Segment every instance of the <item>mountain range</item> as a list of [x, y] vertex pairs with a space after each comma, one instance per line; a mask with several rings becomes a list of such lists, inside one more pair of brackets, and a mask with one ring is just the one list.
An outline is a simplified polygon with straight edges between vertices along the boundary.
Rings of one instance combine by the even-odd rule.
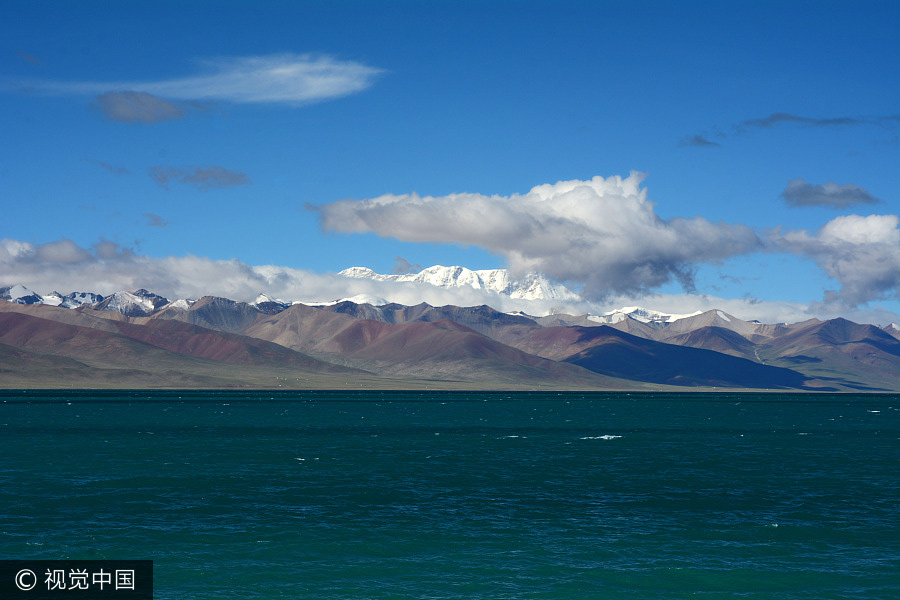
[[[251, 303], [212, 296], [171, 301], [145, 289], [102, 296], [86, 292], [40, 295], [20, 285], [0, 289], [0, 386], [7, 388], [62, 387], [207, 388], [393, 388], [684, 390], [728, 389], [834, 391], [900, 391], [900, 331], [893, 325], [884, 328], [837, 319], [786, 324], [768, 324], [741, 320], [718, 309], [682, 316], [633, 307], [598, 315], [504, 313], [488, 306], [430, 306], [345, 300], [313, 304], [286, 302], [261, 294]], [[537, 298], [577, 296], [571, 291], [533, 276], [518, 282], [501, 273], [435, 266], [417, 281], [443, 286], [458, 285], [482, 286], [506, 295], [518, 293]], [[374, 272], [357, 268], [343, 273], [349, 277], [373, 277]]]

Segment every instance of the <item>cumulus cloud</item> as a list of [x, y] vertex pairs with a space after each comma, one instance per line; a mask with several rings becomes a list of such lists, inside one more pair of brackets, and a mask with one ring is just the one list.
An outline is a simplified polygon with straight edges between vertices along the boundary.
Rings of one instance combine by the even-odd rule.
[[110, 120], [127, 123], [152, 123], [180, 119], [186, 115], [183, 108], [166, 100], [145, 92], [127, 90], [125, 91], [112, 91], [101, 94], [96, 97], [96, 108]]
[[25, 82], [27, 88], [37, 92], [62, 95], [95, 95], [105, 114], [114, 120], [153, 122], [182, 116], [181, 108], [168, 101], [212, 101], [236, 103], [275, 103], [296, 105], [336, 98], [363, 91], [372, 85], [383, 70], [352, 61], [347, 61], [324, 55], [286, 53], [275, 55], [222, 58], [199, 61], [203, 73], [193, 76], [156, 81], [70, 82], [36, 81]]
[[810, 184], [800, 178], [789, 181], [787, 186], [782, 195], [787, 204], [794, 207], [811, 206], [828, 206], [836, 208], [845, 208], [857, 204], [875, 204], [881, 201], [861, 187], [851, 184], [837, 184], [831, 181], [824, 184]]
[[539, 271], [558, 281], [583, 285], [583, 294], [598, 299], [613, 293], [642, 293], [675, 279], [688, 291], [693, 290], [693, 272], [697, 263], [712, 263], [760, 248], [761, 242], [749, 227], [711, 222], [700, 217], [661, 220], [641, 185], [644, 175], [632, 171], [631, 176], [568, 181], [538, 186], [524, 195], [494, 196], [467, 193], [436, 197], [413, 194], [387, 195], [360, 201], [338, 201], [318, 208], [324, 230], [349, 233], [371, 232], [409, 242], [431, 242], [478, 246], [505, 258], [514, 274]]
[[184, 168], [168, 166], [154, 166], [149, 169], [149, 176], [161, 186], [167, 188], [171, 182], [192, 185], [202, 190], [246, 185], [250, 183], [249, 177], [240, 171], [230, 170], [220, 166], [214, 165], [210, 166], [196, 166]]
[[900, 290], [900, 217], [893, 215], [873, 215], [867, 216], [849, 215], [835, 218], [824, 225], [818, 232], [812, 233], [804, 230], [785, 233], [778, 231], [770, 233], [769, 240], [776, 249], [810, 257], [832, 278], [840, 284], [840, 289], [826, 291], [823, 300], [824, 308], [837, 310], [856, 307], [877, 300], [897, 297]]

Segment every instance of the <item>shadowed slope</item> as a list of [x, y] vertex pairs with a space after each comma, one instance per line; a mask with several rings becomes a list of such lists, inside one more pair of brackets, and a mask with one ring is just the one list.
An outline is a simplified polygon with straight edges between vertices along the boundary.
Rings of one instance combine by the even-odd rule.
[[807, 379], [804, 375], [788, 369], [769, 366], [712, 351], [660, 343], [636, 337], [609, 327], [602, 326], [597, 328], [593, 345], [564, 360], [604, 374], [615, 373], [617, 377], [641, 381], [672, 385], [695, 386], [714, 386], [769, 389], [778, 388], [802, 388]]

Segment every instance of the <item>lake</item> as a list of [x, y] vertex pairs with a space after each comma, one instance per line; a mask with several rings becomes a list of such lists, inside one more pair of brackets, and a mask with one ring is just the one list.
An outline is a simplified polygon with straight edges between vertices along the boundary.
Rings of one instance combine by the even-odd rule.
[[0, 391], [0, 559], [153, 559], [155, 598], [472, 599], [900, 598], [900, 395], [395, 392]]

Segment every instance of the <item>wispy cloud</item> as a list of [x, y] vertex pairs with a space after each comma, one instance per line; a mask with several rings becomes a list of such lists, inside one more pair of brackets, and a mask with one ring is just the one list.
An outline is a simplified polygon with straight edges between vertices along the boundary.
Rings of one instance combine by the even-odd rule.
[[394, 274], [406, 274], [419, 272], [423, 269], [423, 265], [410, 263], [408, 260], [398, 255], [395, 259], [395, 263], [392, 268], [391, 273]]
[[679, 146], [688, 147], [721, 147], [721, 144], [710, 140], [703, 135], [697, 134], [692, 136], [688, 136], [679, 141]]
[[185, 116], [185, 110], [181, 107], [166, 100], [145, 92], [131, 91], [114, 91], [101, 94], [96, 97], [96, 108], [110, 120], [128, 123], [152, 123], [180, 119]]
[[119, 165], [115, 165], [102, 161], [91, 159], [85, 159], [85, 163], [86, 162], [96, 165], [111, 173], [118, 175], [130, 175], [131, 173], [127, 167]]
[[116, 120], [151, 122], [179, 117], [184, 111], [170, 101], [210, 101], [236, 103], [273, 103], [297, 105], [341, 97], [362, 91], [371, 86], [383, 70], [352, 61], [341, 60], [326, 55], [289, 54], [224, 58], [199, 61], [203, 73], [194, 76], [152, 81], [78, 81], [74, 82], [44, 81], [23, 82], [24, 86], [35, 92], [60, 95], [96, 95], [103, 113]]
[[42, 61], [38, 58], [33, 55], [21, 51], [17, 51], [17, 55], [23, 60], [35, 66], [42, 66]]
[[199, 189], [204, 190], [246, 185], [250, 183], [249, 177], [242, 172], [225, 168], [221, 166], [211, 165], [213, 166], [196, 166], [190, 167], [154, 166], [149, 169], [149, 176], [161, 186], [167, 188], [173, 182], [195, 186]]
[[[876, 126], [891, 129], [900, 121], [900, 117], [895, 115], [866, 117], [862, 116], [844, 116], [814, 117], [785, 112], [775, 112], [765, 116], [752, 118], [731, 125], [726, 131], [730, 130], [730, 134], [726, 134], [717, 127], [716, 130], [722, 139], [745, 134], [751, 130], [762, 130], [791, 125], [814, 128], [828, 128], [870, 126]], [[679, 140], [679, 146], [712, 147], [721, 146], [722, 144], [712, 141], [704, 132], [686, 136]]]
[[644, 175], [634, 172], [628, 177], [594, 178], [585, 182], [576, 180], [538, 186], [526, 194], [509, 196], [487, 196], [479, 194], [454, 194], [438, 197], [422, 197], [416, 194], [387, 195], [367, 200], [334, 202], [318, 208], [323, 229], [347, 233], [371, 233], [410, 242], [431, 242], [478, 246], [503, 257], [515, 273], [541, 271], [554, 280], [584, 285], [583, 292], [596, 300], [614, 293], [642, 293], [675, 279], [689, 292], [694, 289], [693, 274], [697, 264], [717, 262], [732, 256], [757, 250], [762, 244], [750, 227], [711, 222], [700, 217], [662, 220], [640, 186]]
[[872, 123], [872, 120], [855, 117], [849, 117], [845, 116], [839, 117], [816, 118], [781, 112], [776, 112], [764, 117], [746, 120], [739, 124], [739, 127], [770, 128], [781, 123], [791, 123], [816, 127], [852, 126]]
[[844, 208], [858, 204], [878, 204], [880, 200], [861, 187], [853, 184], [839, 184], [829, 181], [824, 184], [809, 184], [801, 178], [790, 180], [782, 195], [787, 204], [794, 207], [813, 206], [828, 206], [836, 208]]
[[147, 225], [153, 227], [167, 227], [171, 223], [160, 216], [152, 213], [144, 213], [141, 215], [147, 219]]

